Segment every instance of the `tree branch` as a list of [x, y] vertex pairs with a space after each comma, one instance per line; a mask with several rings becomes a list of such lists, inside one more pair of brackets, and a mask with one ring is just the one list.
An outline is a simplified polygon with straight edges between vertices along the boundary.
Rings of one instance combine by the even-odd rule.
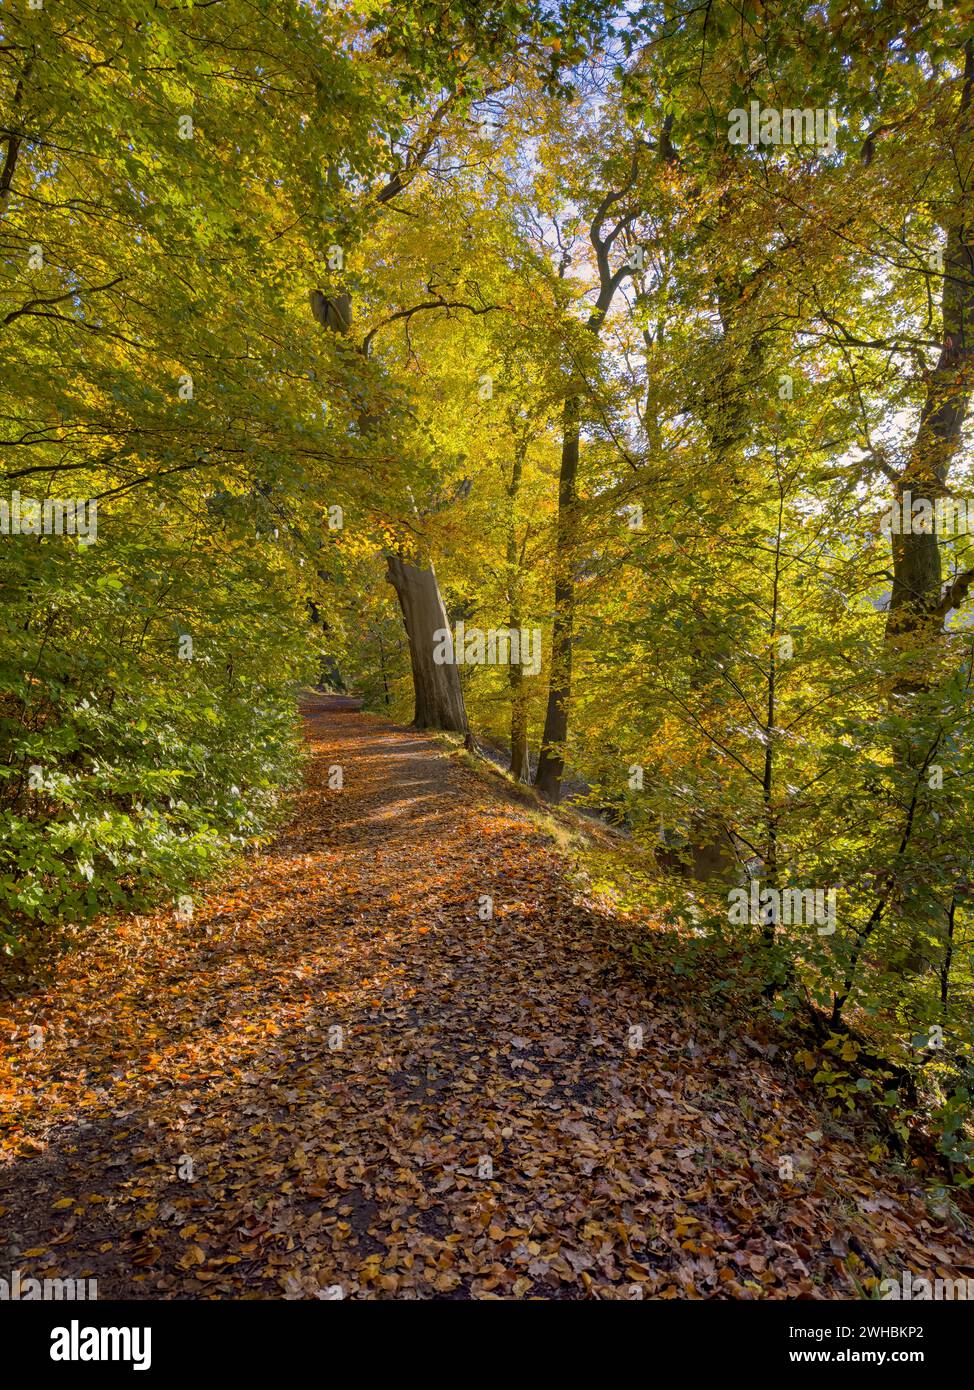
[[477, 315], [481, 315], [488, 312], [500, 310], [504, 306], [492, 304], [479, 306], [463, 301], [450, 301], [438, 296], [431, 300], [397, 311], [372, 328], [363, 341], [360, 350], [363, 356], [368, 357], [373, 339], [381, 329], [397, 321], [410, 319], [413, 315], [425, 311], [437, 309], [464, 309]]

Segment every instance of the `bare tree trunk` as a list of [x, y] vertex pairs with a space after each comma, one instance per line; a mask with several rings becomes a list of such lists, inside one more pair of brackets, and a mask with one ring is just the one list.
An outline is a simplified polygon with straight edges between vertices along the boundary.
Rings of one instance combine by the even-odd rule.
[[[527, 445], [526, 440], [516, 446], [508, 492], [510, 507], [507, 536], [507, 580], [509, 607], [509, 627], [512, 632], [521, 630], [523, 619], [522, 596], [522, 572], [523, 554], [518, 554], [516, 506]], [[511, 700], [511, 757], [510, 774], [517, 783], [530, 783], [530, 764], [528, 748], [527, 707], [525, 693], [523, 665], [512, 660], [509, 667], [509, 684]]]
[[382, 640], [381, 631], [377, 630], [376, 634], [379, 648], [380, 666], [380, 670], [383, 688], [384, 702], [387, 709], [390, 705], [391, 701], [386, 669], [384, 646]]
[[433, 567], [421, 569], [407, 563], [398, 556], [387, 555], [387, 579], [394, 587], [401, 609], [408, 640], [415, 695], [414, 726], [421, 729], [439, 729], [469, 734], [466, 712], [458, 668], [454, 663], [438, 664], [434, 659], [434, 652], [439, 644], [436, 634], [451, 628]]
[[524, 691], [524, 680], [522, 668], [512, 662], [510, 669], [511, 703], [511, 757], [510, 774], [517, 783], [529, 784], [531, 779], [528, 743], [527, 712]]
[[[535, 784], [545, 798], [556, 803], [560, 798], [564, 767], [564, 747], [567, 736], [572, 685], [574, 618], [576, 598], [574, 577], [578, 495], [577, 484], [582, 390], [578, 389], [566, 397], [564, 406], [555, 568], [555, 606], [552, 636], [551, 672], [545, 722]], [[628, 179], [620, 189], [606, 193], [594, 214], [588, 234], [596, 256], [599, 293], [584, 327], [598, 338], [618, 287], [635, 269], [631, 259], [612, 271], [609, 254], [623, 232], [628, 232], [639, 216], [639, 205], [617, 212], [619, 220], [607, 235], [603, 231], [610, 210], [635, 189], [639, 168], [639, 147], [633, 153]]]
[[559, 505], [556, 541], [554, 602], [555, 606], [552, 633], [551, 671], [545, 722], [535, 783], [544, 798], [555, 802], [559, 801], [564, 770], [564, 745], [567, 737], [572, 678], [575, 599], [574, 570], [574, 539], [577, 504], [577, 476], [579, 460], [579, 424], [580, 402], [576, 396], [566, 398], [563, 414], [563, 435], [559, 489]]
[[[965, 44], [965, 69], [953, 163], [956, 170], [958, 198], [946, 227], [947, 239], [942, 300], [942, 346], [937, 364], [930, 375], [918, 430], [906, 467], [896, 481], [896, 501], [901, 509], [906, 490], [932, 504], [947, 493], [949, 467], [960, 445], [962, 428], [974, 385], [974, 115], [974, 40]], [[938, 634], [948, 610], [963, 601], [974, 579], [974, 570], [964, 571], [943, 596], [940, 546], [933, 521], [927, 531], [892, 535], [893, 584], [886, 630], [888, 640], [914, 645]]]

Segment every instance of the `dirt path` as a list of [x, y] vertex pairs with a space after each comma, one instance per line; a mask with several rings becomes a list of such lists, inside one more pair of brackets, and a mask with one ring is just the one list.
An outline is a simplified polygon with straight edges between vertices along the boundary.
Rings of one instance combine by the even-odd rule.
[[[337, 705], [308, 717], [313, 760], [292, 828], [231, 888], [199, 901], [191, 924], [160, 915], [96, 928], [86, 949], [65, 959], [50, 993], [0, 1008], [5, 1022], [0, 1264], [35, 1277], [97, 1277], [100, 1297], [322, 1297], [339, 1285], [344, 1297], [849, 1297], [854, 1291], [844, 1267], [850, 1240], [890, 1273], [974, 1273], [974, 1251], [841, 1134], [787, 1069], [702, 1008], [690, 989], [679, 998], [629, 965], [627, 925], [575, 905], [556, 855], [523, 814], [421, 737]], [[493, 921], [477, 915], [483, 894], [493, 897]], [[343, 768], [343, 789], [328, 788], [331, 767]], [[784, 1156], [793, 1156], [794, 1178], [781, 1178]]]

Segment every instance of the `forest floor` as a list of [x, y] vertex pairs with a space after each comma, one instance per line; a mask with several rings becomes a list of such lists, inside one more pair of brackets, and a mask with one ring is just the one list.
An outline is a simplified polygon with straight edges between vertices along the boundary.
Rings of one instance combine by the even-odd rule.
[[[851, 1297], [874, 1275], [974, 1276], [974, 1241], [840, 1124], [753, 1018], [717, 1013], [698, 985], [632, 959], [648, 928], [577, 899], [558, 851], [525, 808], [426, 738], [343, 706], [328, 700], [306, 719], [312, 758], [293, 822], [273, 846], [249, 859], [241, 879], [198, 900], [191, 923], [164, 914], [98, 923], [58, 966], [50, 986], [2, 1005], [0, 1263], [24, 1277], [97, 1277], [99, 1297], [338, 1297], [448, 1298]], [[328, 767], [343, 767], [343, 789], [328, 789]], [[493, 897], [493, 921], [477, 915], [482, 894]]]

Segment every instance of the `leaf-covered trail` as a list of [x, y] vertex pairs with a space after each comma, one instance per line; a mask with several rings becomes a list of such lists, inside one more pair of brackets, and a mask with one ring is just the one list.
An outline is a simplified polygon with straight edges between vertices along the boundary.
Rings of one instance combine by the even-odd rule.
[[[327, 710], [308, 719], [314, 758], [292, 828], [249, 865], [245, 880], [198, 903], [191, 924], [163, 915], [94, 928], [84, 949], [64, 959], [49, 993], [4, 1006], [4, 1166], [0, 1171], [3, 1266], [36, 1276], [96, 1277], [104, 1297], [315, 1297], [340, 1284], [344, 1297], [565, 1297], [852, 1296], [843, 1260], [857, 1245], [892, 1274], [972, 1271], [973, 1251], [910, 1192], [840, 1136], [789, 1072], [684, 993], [680, 999], [629, 964], [626, 924], [575, 904], [557, 855], [525, 814], [422, 737], [361, 714]], [[482, 894], [494, 898], [493, 922], [477, 916]], [[329, 790], [328, 767], [343, 767], [344, 788]], [[793, 1156], [794, 1179], [779, 1177], [783, 1155]], [[632, 1049], [633, 1025], [643, 1026], [643, 1047]]]

